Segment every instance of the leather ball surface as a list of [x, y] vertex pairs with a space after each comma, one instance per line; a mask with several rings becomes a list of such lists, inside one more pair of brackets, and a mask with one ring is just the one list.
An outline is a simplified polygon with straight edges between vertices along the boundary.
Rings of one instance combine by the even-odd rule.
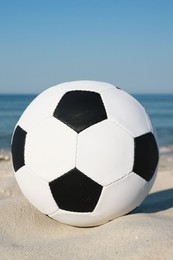
[[23, 113], [14, 130], [12, 141], [12, 158], [16, 179], [23, 193], [30, 202], [43, 213], [58, 221], [75, 226], [96, 226], [128, 213], [140, 205], [150, 191], [156, 176], [159, 157], [158, 146], [151, 122], [143, 106], [129, 94], [108, 83], [92, 81], [75, 81], [60, 84], [48, 89], [35, 98]]

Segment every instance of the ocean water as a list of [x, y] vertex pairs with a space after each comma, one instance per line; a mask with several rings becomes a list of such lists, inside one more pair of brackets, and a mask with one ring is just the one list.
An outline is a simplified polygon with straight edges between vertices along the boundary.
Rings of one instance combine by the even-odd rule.
[[[160, 149], [161, 153], [173, 153], [173, 94], [168, 95], [164, 94], [160, 94], [156, 95], [147, 94], [141, 95], [142, 94], [133, 95], [145, 108], [150, 117], [151, 121], [157, 132]], [[9, 150], [12, 136], [13, 130], [19, 118], [25, 109], [28, 105], [37, 95], [0, 95], [0, 149]]]
[[17, 122], [22, 114], [24, 110], [29, 104], [36, 96], [37, 95], [0, 95], [0, 149], [2, 149], [9, 150], [11, 146], [11, 139], [14, 128]]

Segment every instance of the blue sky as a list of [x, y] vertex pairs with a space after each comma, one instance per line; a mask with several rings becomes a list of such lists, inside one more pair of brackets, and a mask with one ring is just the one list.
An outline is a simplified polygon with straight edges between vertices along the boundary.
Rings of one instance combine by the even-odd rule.
[[14, 0], [0, 0], [0, 93], [38, 93], [49, 87], [65, 81], [85, 79], [104, 81], [112, 83], [129, 92], [134, 93], [165, 93], [173, 92], [173, 0], [72, 0]]

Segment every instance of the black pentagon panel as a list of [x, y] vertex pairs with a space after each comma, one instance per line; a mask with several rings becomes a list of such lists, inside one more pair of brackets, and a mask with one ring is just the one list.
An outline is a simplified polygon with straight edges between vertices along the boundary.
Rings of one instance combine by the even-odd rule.
[[68, 91], [62, 98], [56, 108], [54, 112], [53, 116], [61, 121], [66, 124], [78, 133], [90, 126], [103, 120], [107, 118], [106, 112], [100, 94], [90, 91]]
[[12, 141], [12, 157], [14, 169], [16, 171], [20, 169], [21, 167], [25, 165], [24, 158], [24, 149], [26, 136], [26, 132], [18, 125], [15, 130]]
[[154, 174], [158, 163], [159, 157], [158, 147], [154, 136], [151, 132], [146, 134], [145, 134], [136, 138], [135, 139], [135, 154], [133, 171], [147, 181], [150, 181], [152, 178]]
[[78, 169], [75, 168], [58, 178], [50, 182], [49, 184], [53, 197], [60, 209], [61, 209], [74, 212], [92, 212], [97, 204], [103, 187], [88, 177], [78, 170]]

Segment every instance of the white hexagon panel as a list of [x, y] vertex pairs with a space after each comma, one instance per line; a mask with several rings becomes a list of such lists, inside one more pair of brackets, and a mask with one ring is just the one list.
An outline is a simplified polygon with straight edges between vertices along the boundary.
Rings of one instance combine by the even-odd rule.
[[135, 137], [142, 135], [148, 132], [152, 131], [151, 126], [151, 124], [148, 116], [143, 106], [135, 99], [130, 95], [122, 90], [117, 90], [115, 87], [114, 89], [110, 89], [102, 92], [101, 94], [107, 114], [108, 118], [109, 119], [115, 122], [116, 122], [123, 127], [127, 129], [132, 136]]
[[114, 122], [112, 122], [109, 120], [105, 120], [86, 129], [80, 133], [78, 137], [77, 154], [76, 166], [77, 168], [95, 181], [104, 186], [108, 185], [122, 178], [131, 172], [133, 167], [134, 159], [134, 138], [123, 128]]
[[53, 115], [53, 113], [60, 100], [64, 94], [66, 90], [61, 90], [61, 91], [56, 87], [52, 87], [43, 92], [35, 98], [25, 110], [23, 113], [21, 118], [19, 119], [18, 124], [21, 128], [27, 132], [42, 121], [47, 118]]
[[28, 132], [26, 137], [25, 150], [25, 164], [35, 172], [39, 176], [44, 179], [48, 181], [55, 179], [75, 167], [76, 151], [77, 133], [66, 125], [54, 117], [50, 117], [39, 124]]
[[53, 198], [48, 182], [39, 177], [29, 168], [25, 165], [17, 171], [15, 174], [16, 179], [23, 193], [30, 202], [31, 203], [42, 212], [45, 214], [51, 214], [57, 211], [58, 207], [56, 203]]
[[[99, 200], [94, 212], [96, 216], [103, 215], [105, 219], [101, 221], [110, 220], [126, 214], [134, 209], [141, 204], [142, 201], [144, 200], [151, 188], [155, 179], [155, 175], [153, 178], [150, 183], [148, 182], [136, 174], [132, 172], [120, 180], [111, 184], [111, 185], [104, 187], [103, 188], [102, 193]], [[106, 210], [104, 206], [104, 205], [106, 205]], [[116, 207], [113, 206], [116, 205]]]

